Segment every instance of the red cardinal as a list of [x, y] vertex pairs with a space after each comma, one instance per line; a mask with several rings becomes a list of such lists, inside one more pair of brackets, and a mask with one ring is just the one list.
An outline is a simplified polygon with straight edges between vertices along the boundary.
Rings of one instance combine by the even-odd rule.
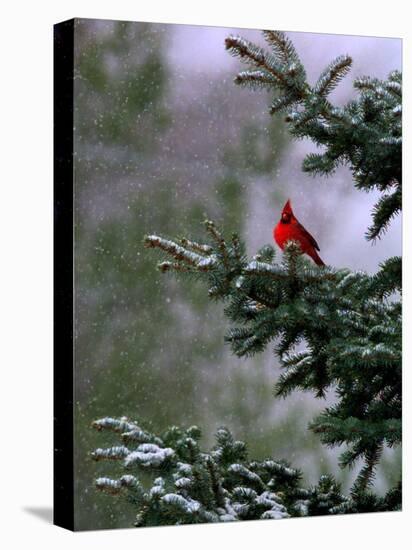
[[283, 250], [285, 245], [289, 240], [296, 240], [300, 245], [302, 252], [310, 256], [318, 266], [324, 266], [325, 264], [317, 253], [320, 249], [315, 239], [310, 234], [299, 222], [294, 215], [291, 205], [290, 198], [286, 203], [282, 211], [281, 219], [274, 228], [273, 233], [274, 239], [280, 248]]

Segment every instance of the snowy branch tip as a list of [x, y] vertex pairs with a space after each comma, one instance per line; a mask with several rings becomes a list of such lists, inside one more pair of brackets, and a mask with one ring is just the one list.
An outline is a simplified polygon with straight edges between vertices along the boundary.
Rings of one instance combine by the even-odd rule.
[[199, 244], [186, 239], [182, 239], [180, 244], [168, 239], [155, 235], [147, 235], [144, 240], [145, 247], [150, 248], [158, 248], [174, 258], [178, 262], [161, 262], [158, 267], [163, 272], [172, 270], [177, 271], [193, 270], [198, 271], [207, 271], [214, 267], [217, 263], [217, 258], [212, 252], [213, 248], [208, 245]]

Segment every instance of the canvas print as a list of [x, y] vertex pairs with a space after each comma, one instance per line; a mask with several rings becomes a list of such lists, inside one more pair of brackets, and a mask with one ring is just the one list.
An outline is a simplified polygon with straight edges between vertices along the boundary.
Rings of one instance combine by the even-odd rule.
[[[72, 110], [59, 109], [56, 120], [74, 123], [64, 151], [74, 150], [66, 165], [59, 162], [56, 170], [73, 178], [56, 193], [67, 193], [59, 206], [73, 230], [72, 255], [61, 259], [73, 263], [73, 278], [60, 279], [73, 294], [72, 341], [58, 343], [63, 363], [56, 364], [56, 512], [74, 515], [69, 527], [78, 530], [298, 518], [325, 515], [401, 510], [402, 360], [401, 322], [402, 96], [401, 39], [148, 23], [75, 19], [70, 24], [72, 59]], [[73, 402], [60, 398], [70, 386], [67, 372], [73, 377]], [[57, 78], [63, 78], [65, 58], [58, 56]], [[57, 105], [68, 90], [60, 85], [56, 96]], [[62, 49], [66, 40], [56, 25], [56, 36]], [[73, 455], [73, 488], [67, 469]], [[69, 444], [64, 425], [74, 432]]]

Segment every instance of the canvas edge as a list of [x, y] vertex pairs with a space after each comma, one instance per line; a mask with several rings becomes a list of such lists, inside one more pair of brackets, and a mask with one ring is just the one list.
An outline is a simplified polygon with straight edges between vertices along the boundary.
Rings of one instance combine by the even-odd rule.
[[73, 393], [74, 382], [73, 359], [73, 294], [73, 138], [73, 88], [74, 54], [74, 18], [54, 25], [54, 56], [53, 61], [54, 123], [53, 145], [54, 151], [54, 240], [53, 244], [54, 260], [54, 308], [53, 362], [54, 366], [54, 417], [53, 442], [54, 455], [53, 524], [74, 531], [74, 488]]

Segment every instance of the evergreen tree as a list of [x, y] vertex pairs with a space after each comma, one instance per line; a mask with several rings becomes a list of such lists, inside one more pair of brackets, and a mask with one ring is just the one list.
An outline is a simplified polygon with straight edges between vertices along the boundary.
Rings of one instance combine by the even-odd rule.
[[[298, 472], [287, 465], [272, 461], [274, 469], [265, 470], [268, 460], [261, 463], [248, 460], [243, 443], [233, 442], [227, 430], [218, 431], [218, 446], [209, 453], [185, 450], [185, 444], [197, 449], [197, 437], [177, 430], [177, 440], [167, 434], [154, 440], [152, 435], [139, 436], [131, 450], [126, 446], [95, 451], [94, 458], [122, 458], [126, 468], [133, 466], [164, 471], [150, 490], [161, 497], [152, 503], [151, 492], [140, 491], [138, 481], [97, 480], [97, 487], [117, 493], [130, 482], [139, 495], [134, 497], [139, 510], [145, 510], [140, 524], [189, 522], [220, 521], [227, 515], [240, 519], [386, 510], [400, 509], [401, 503], [401, 482], [380, 499], [371, 490], [374, 474], [384, 446], [393, 447], [401, 444], [401, 257], [388, 258], [374, 275], [330, 267], [318, 268], [302, 257], [298, 242], [288, 242], [281, 262], [276, 261], [274, 247], [266, 245], [251, 259], [247, 258], [244, 245], [236, 234], [226, 237], [213, 222], [205, 222], [207, 238], [202, 244], [188, 239], [172, 240], [156, 235], [146, 236], [145, 246], [159, 250], [167, 256], [159, 265], [160, 270], [205, 280], [211, 298], [224, 301], [226, 315], [232, 325], [225, 338], [236, 355], [243, 356], [258, 354], [273, 342], [284, 372], [275, 385], [275, 395], [285, 397], [293, 390], [311, 391], [321, 399], [330, 388], [335, 391], [337, 401], [312, 420], [310, 427], [327, 446], [347, 446], [340, 458], [341, 467], [349, 467], [361, 459], [363, 466], [348, 496], [343, 496], [333, 478], [322, 477], [317, 487], [303, 490], [300, 486]], [[358, 97], [343, 107], [334, 107], [327, 97], [351, 67], [351, 58], [340, 56], [324, 70], [313, 87], [308, 84], [303, 66], [291, 41], [282, 32], [264, 31], [270, 50], [266, 51], [239, 37], [227, 37], [226, 48], [250, 67], [235, 78], [236, 84], [270, 88], [275, 94], [270, 113], [284, 112], [290, 133], [297, 138], [307, 137], [325, 150], [320, 154], [310, 154], [304, 159], [303, 170], [313, 173], [331, 174], [339, 164], [349, 165], [356, 188], [366, 191], [377, 189], [382, 193], [373, 210], [373, 222], [365, 237], [371, 241], [382, 238], [392, 219], [401, 209], [401, 74], [393, 71], [385, 81], [365, 77], [354, 80]], [[111, 427], [129, 441], [127, 433], [140, 430], [112, 419], [104, 419], [95, 423], [98, 428]], [[185, 488], [174, 483], [187, 474], [179, 469], [182, 461], [196, 470]], [[285, 470], [295, 473], [280, 482], [277, 472]], [[266, 499], [278, 504], [270, 507]], [[230, 452], [224, 449], [229, 440]]]

